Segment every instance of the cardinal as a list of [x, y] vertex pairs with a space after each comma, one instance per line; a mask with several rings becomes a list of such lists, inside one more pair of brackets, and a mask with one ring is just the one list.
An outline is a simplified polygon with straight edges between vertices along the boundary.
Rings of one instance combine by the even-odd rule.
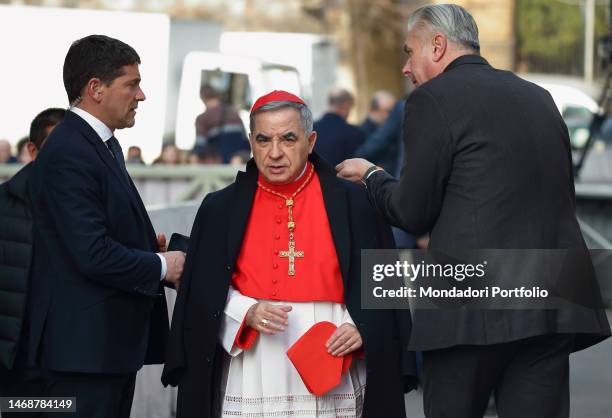
[[200, 207], [193, 226], [182, 283], [174, 311], [167, 359], [162, 377], [163, 384], [178, 385], [177, 414], [178, 418], [231, 416], [290, 417], [405, 417], [404, 392], [415, 386], [415, 357], [406, 347], [411, 324], [408, 310], [361, 310], [360, 262], [362, 248], [394, 248], [390, 227], [370, 207], [364, 187], [336, 177], [334, 168], [312, 151], [317, 139], [311, 112], [302, 98], [285, 91], [273, 91], [255, 101], [250, 113], [250, 141], [253, 157], [231, 186], [207, 195]]

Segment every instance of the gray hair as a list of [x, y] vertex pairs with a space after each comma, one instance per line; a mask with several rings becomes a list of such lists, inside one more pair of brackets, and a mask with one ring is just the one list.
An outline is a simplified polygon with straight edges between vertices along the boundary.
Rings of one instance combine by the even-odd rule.
[[286, 107], [290, 107], [298, 110], [300, 117], [300, 123], [306, 137], [308, 137], [313, 130], [313, 117], [309, 108], [305, 105], [289, 101], [272, 101], [262, 106], [250, 114], [250, 131], [253, 132], [255, 125], [255, 116], [260, 113], [267, 111], [274, 110]]
[[415, 25], [419, 24], [428, 26], [434, 32], [441, 32], [451, 41], [465, 48], [476, 52], [480, 52], [480, 44], [478, 36], [478, 28], [474, 19], [468, 11], [462, 7], [454, 4], [436, 4], [424, 6], [418, 9], [408, 18], [408, 30], [411, 30]]

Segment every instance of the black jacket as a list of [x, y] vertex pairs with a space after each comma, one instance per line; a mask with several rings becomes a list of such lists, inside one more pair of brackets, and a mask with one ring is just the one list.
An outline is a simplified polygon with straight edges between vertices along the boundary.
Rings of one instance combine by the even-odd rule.
[[365, 140], [354, 153], [354, 157], [366, 159], [385, 169], [389, 174], [396, 175], [399, 171], [399, 165], [402, 160], [401, 154], [403, 150], [402, 142], [403, 122], [405, 99], [400, 99], [396, 103], [384, 123], [367, 136]]
[[23, 339], [27, 327], [24, 325], [29, 284], [29, 278], [32, 256], [32, 221], [28, 201], [26, 188], [32, 165], [28, 164], [14, 175], [11, 179], [0, 186], [0, 368], [10, 369], [21, 366], [25, 358]]
[[345, 160], [354, 156], [356, 149], [365, 141], [365, 135], [361, 129], [346, 122], [343, 118], [336, 114], [332, 113], [326, 113], [319, 120], [314, 123], [314, 129], [317, 133], [317, 139], [314, 150], [329, 163], [334, 166]]
[[[178, 385], [178, 418], [205, 418], [217, 416], [220, 403], [221, 370], [224, 352], [217, 340], [229, 285], [241, 247], [244, 234], [257, 186], [258, 171], [252, 159], [247, 166], [247, 171], [239, 173], [235, 183], [220, 191], [208, 195], [201, 205], [194, 224], [181, 287], [173, 314], [170, 342], [162, 378], [164, 384]], [[367, 385], [364, 404], [364, 417], [405, 417], [403, 389], [407, 390], [415, 374], [414, 356], [407, 351], [407, 337], [410, 327], [409, 311], [379, 310], [361, 310], [360, 258], [362, 248], [387, 248], [393, 245], [390, 229], [373, 212], [362, 187], [337, 178], [333, 169], [314, 153], [311, 158], [319, 177], [326, 209], [344, 283], [346, 305], [363, 338], [367, 372]]]
[[[408, 98], [405, 105], [404, 131], [405, 159], [399, 182], [386, 173], [378, 172], [369, 177], [367, 184], [371, 202], [390, 223], [416, 234], [431, 232], [430, 249], [581, 249], [585, 246], [576, 217], [570, 146], [567, 128], [550, 95], [547, 91], [508, 72], [494, 69], [481, 56], [465, 55], [450, 63], [443, 73], [418, 87]], [[496, 344], [544, 334], [577, 333], [575, 349], [583, 348], [611, 335], [604, 310], [578, 309], [572, 310], [508, 311], [416, 311], [410, 343], [414, 350], [430, 350], [462, 344]]]
[[168, 330], [167, 308], [160, 279], [161, 261], [156, 254], [157, 246], [155, 234], [143, 204], [132, 182], [124, 176], [109, 150], [93, 129], [80, 116], [68, 111], [64, 120], [54, 129], [36, 160], [29, 182], [29, 189], [35, 226], [34, 240], [36, 253], [32, 271], [31, 312], [29, 347], [31, 362], [39, 359], [42, 368], [60, 371], [96, 373], [129, 373], [137, 371], [144, 363], [163, 363], [163, 350]]

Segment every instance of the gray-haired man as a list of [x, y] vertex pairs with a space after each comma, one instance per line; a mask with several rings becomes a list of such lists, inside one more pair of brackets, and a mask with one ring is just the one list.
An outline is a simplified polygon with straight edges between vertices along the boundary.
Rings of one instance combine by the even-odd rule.
[[[411, 16], [404, 48], [408, 56], [403, 72], [417, 87], [407, 100], [404, 123], [405, 162], [399, 181], [364, 160], [347, 160], [337, 167], [340, 176], [366, 183], [371, 202], [389, 222], [414, 234], [431, 233], [430, 249], [584, 249], [585, 245], [575, 215], [574, 190], [567, 128], [548, 92], [507, 72], [494, 69], [479, 54], [478, 29], [472, 16], [462, 7], [447, 4], [422, 7]], [[491, 392], [495, 393], [499, 417], [569, 417], [569, 353], [591, 346], [611, 334], [603, 310], [578, 308], [570, 310], [447, 310], [415, 311], [410, 347], [424, 352], [424, 404], [427, 417], [473, 418], [483, 415]]]
[[[340, 416], [405, 418], [403, 390], [414, 372], [412, 356], [407, 352], [405, 342], [410, 319], [408, 311], [376, 311], [361, 309], [360, 262], [362, 248], [384, 248], [392, 245], [390, 230], [374, 213], [362, 188], [337, 178], [332, 167], [312, 151], [317, 136], [312, 127], [312, 115], [302, 99], [288, 92], [274, 91], [256, 101], [251, 111], [251, 145], [254, 157], [232, 185], [207, 196], [200, 209], [193, 227], [182, 288], [174, 310], [170, 345], [162, 381], [179, 386], [177, 413], [178, 418], [203, 418], [221, 416], [300, 417]], [[306, 360], [315, 362], [305, 369], [288, 359], [288, 350], [313, 326], [320, 326], [324, 320], [329, 329], [307, 345]], [[354, 358], [351, 367], [344, 373], [328, 364], [348, 364], [348, 358]], [[354, 356], [363, 346], [366, 363]], [[320, 357], [308, 357], [312, 353], [320, 352]]]

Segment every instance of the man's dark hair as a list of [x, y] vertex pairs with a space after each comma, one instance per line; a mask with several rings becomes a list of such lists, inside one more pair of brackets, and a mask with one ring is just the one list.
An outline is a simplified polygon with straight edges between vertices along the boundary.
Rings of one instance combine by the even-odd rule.
[[54, 126], [63, 121], [66, 111], [65, 109], [57, 108], [48, 108], [37, 115], [31, 123], [29, 136], [30, 140], [39, 151], [42, 145], [42, 144], [46, 138], [46, 132], [49, 127]]
[[119, 40], [102, 35], [91, 35], [73, 42], [65, 58], [63, 69], [63, 76], [64, 84], [70, 104], [74, 104], [89, 80], [93, 78], [99, 78], [104, 84], [108, 85], [119, 76], [123, 75], [122, 68], [127, 65], [140, 64], [140, 57], [132, 47]]

